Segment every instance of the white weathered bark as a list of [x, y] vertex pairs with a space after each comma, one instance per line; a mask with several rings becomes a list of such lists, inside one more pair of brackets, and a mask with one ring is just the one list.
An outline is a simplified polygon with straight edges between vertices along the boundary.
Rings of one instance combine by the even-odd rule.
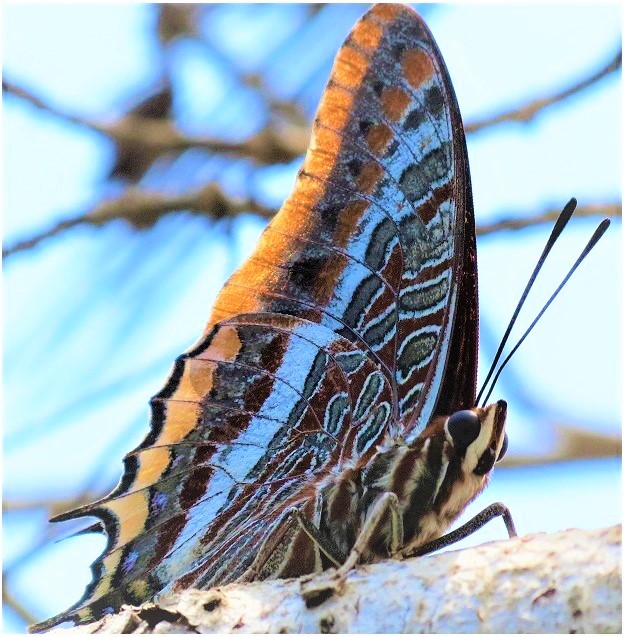
[[331, 582], [332, 570], [317, 577], [231, 585], [207, 591], [191, 590], [139, 609], [124, 608], [120, 613], [88, 626], [63, 631], [126, 633], [279, 633], [284, 632], [307, 633], [461, 633], [465, 632], [510, 633], [622, 633], [621, 526], [611, 528], [588, 531], [571, 530], [552, 535], [538, 534], [457, 551], [403, 561], [389, 560], [373, 565], [363, 566], [351, 572], [341, 586], [326, 589], [325, 594], [305, 594], [311, 587], [319, 591], [319, 580]]

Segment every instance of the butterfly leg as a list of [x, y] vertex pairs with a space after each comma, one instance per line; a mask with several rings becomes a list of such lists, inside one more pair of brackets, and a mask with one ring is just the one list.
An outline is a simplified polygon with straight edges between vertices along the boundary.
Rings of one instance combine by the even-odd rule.
[[314, 524], [308, 520], [302, 512], [295, 508], [289, 510], [289, 515], [299, 523], [303, 530], [334, 565], [338, 567], [345, 562], [346, 557], [342, 551], [328, 538], [324, 536]]
[[252, 563], [239, 580], [243, 582], [255, 581], [260, 573], [274, 557], [277, 548], [288, 533], [292, 524], [290, 516], [286, 513], [277, 523], [274, 529], [268, 536], [264, 542], [260, 547]]
[[[332, 574], [318, 577], [311, 581], [302, 584], [302, 595], [307, 605], [316, 605], [341, 588], [349, 571], [355, 566], [368, 547], [372, 536], [389, 512], [390, 516], [391, 533], [390, 542], [390, 551], [391, 555], [398, 553], [403, 543], [403, 527], [402, 518], [398, 506], [398, 499], [394, 493], [386, 492], [381, 495], [373, 505], [364, 522], [356, 539], [355, 543], [348, 556], [342, 556], [339, 568]], [[311, 526], [305, 518], [300, 518]]]
[[356, 565], [362, 555], [369, 545], [372, 535], [388, 512], [390, 515], [391, 534], [390, 543], [390, 554], [395, 555], [400, 549], [403, 543], [403, 521], [399, 509], [397, 496], [391, 492], [384, 492], [377, 500], [368, 514], [349, 555], [337, 571], [337, 575], [342, 577]]
[[461, 540], [470, 535], [482, 527], [487, 523], [497, 517], [502, 517], [507, 529], [510, 538], [517, 537], [515, 526], [510, 511], [504, 504], [498, 502], [490, 505], [483, 510], [467, 522], [453, 531], [417, 548], [409, 553], [403, 555], [405, 558], [421, 556], [451, 545]]
[[278, 548], [284, 541], [289, 542], [288, 536], [293, 530], [293, 524], [298, 524], [302, 529], [335, 566], [339, 566], [345, 561], [346, 557], [343, 552], [338, 549], [331, 540], [323, 536], [313, 523], [309, 521], [303, 513], [295, 508], [287, 510], [258, 551], [251, 565], [238, 581], [254, 581], [262, 570], [278, 571], [280, 566], [280, 557]]

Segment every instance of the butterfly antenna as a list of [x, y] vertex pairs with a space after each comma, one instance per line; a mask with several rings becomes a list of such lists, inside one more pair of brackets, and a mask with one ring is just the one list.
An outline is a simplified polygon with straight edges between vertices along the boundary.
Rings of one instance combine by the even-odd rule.
[[604, 219], [595, 230], [591, 238], [582, 252], [561, 283], [514, 347], [499, 368], [495, 375], [490, 388], [483, 403], [486, 404], [503, 369], [543, 315], [547, 309], [557, 296], [580, 264], [594, 247], [606, 231], [610, 224], [610, 219]]
[[501, 341], [485, 380], [477, 396], [476, 403], [478, 405], [481, 397], [492, 375], [501, 356], [515, 322], [532, 286], [548, 255], [558, 238], [570, 219], [577, 205], [577, 200], [573, 197], [563, 209], [554, 225], [549, 238], [518, 303], [504, 335]]

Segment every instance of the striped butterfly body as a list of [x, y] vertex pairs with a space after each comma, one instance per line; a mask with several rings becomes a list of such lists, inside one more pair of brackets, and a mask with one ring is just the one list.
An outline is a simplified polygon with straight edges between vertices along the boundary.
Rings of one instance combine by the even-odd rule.
[[125, 472], [117, 488], [103, 500], [58, 517], [98, 516], [108, 536], [107, 548], [93, 566], [93, 580], [80, 601], [64, 613], [34, 628], [42, 629], [66, 620], [86, 622], [118, 609], [124, 603], [139, 604], [171, 590], [312, 573], [326, 568], [414, 552], [439, 536], [485, 486], [495, 460], [504, 452], [505, 402], [475, 408], [478, 312], [474, 218], [465, 138], [455, 95], [440, 53], [428, 29], [411, 8], [386, 4], [373, 7], [355, 26], [337, 56], [313, 125], [311, 142], [293, 191], [264, 233], [254, 253], [228, 281], [218, 297], [202, 339], [178, 359], [165, 386], [151, 401], [151, 430], [143, 442], [124, 459]]

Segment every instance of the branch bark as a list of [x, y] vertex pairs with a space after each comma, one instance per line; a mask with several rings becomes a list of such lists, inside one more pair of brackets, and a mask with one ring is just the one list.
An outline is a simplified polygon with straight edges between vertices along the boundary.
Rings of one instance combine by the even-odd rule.
[[331, 581], [331, 570], [317, 577], [232, 585], [207, 591], [190, 590], [138, 608], [124, 607], [121, 612], [88, 626], [51, 631], [65, 635], [91, 633], [281, 633], [471, 633], [540, 633], [621, 632], [621, 525], [609, 528], [589, 531], [570, 530], [552, 535], [538, 534], [405, 561], [388, 560], [356, 569], [349, 574], [345, 582], [326, 595], [307, 596], [301, 593], [310, 582]]

